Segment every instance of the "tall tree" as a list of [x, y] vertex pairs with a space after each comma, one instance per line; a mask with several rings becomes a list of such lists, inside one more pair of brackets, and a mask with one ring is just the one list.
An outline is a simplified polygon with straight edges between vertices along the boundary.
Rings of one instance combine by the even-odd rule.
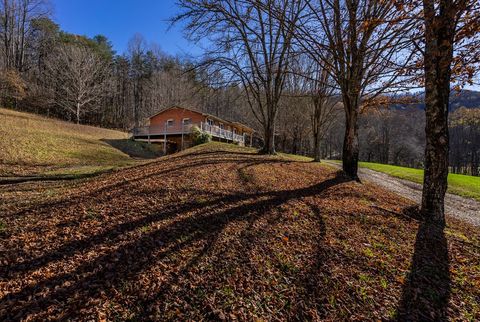
[[311, 62], [312, 69], [309, 82], [310, 86], [309, 90], [311, 97], [311, 102], [312, 108], [311, 117], [314, 152], [314, 161], [320, 162], [321, 158], [321, 143], [330, 127], [333, 125], [337, 117], [338, 98], [334, 96], [335, 88], [330, 75], [326, 69], [315, 62]]
[[309, 11], [298, 23], [298, 38], [304, 50], [322, 65], [325, 65], [339, 88], [345, 113], [346, 122], [343, 149], [343, 169], [352, 179], [358, 179], [357, 173], [359, 157], [358, 118], [360, 106], [363, 101], [373, 98], [384, 92], [392, 90], [401, 80], [400, 76], [408, 58], [397, 54], [407, 47], [408, 31], [412, 24], [403, 19], [403, 12], [397, 9], [394, 1], [364, 0], [307, 0]]
[[147, 54], [148, 48], [145, 40], [142, 35], [136, 34], [128, 41], [128, 53], [130, 61], [130, 75], [133, 85], [133, 109], [134, 125], [139, 127], [140, 117], [140, 112], [144, 97], [144, 88], [151, 74], [151, 70], [148, 65], [147, 60]]
[[428, 219], [441, 224], [445, 224], [444, 207], [444, 197], [447, 189], [449, 142], [448, 122], [449, 102], [453, 68], [454, 76], [462, 82], [471, 81], [475, 72], [474, 66], [480, 59], [479, 39], [480, 25], [480, 3], [476, 0], [423, 0], [423, 28], [424, 36], [422, 40], [424, 44], [423, 54], [425, 91], [426, 137], [424, 182], [422, 196], [422, 212]]
[[286, 0], [214, 0], [210, 1], [196, 0], [179, 0], [178, 4], [183, 10], [173, 21], [189, 21], [186, 28], [197, 41], [208, 37], [212, 49], [207, 52], [204, 65], [211, 67], [227, 75], [231, 83], [240, 83], [245, 90], [248, 102], [253, 113], [263, 129], [264, 146], [262, 152], [271, 154], [275, 153], [275, 121], [278, 113], [279, 103], [292, 54], [292, 41], [295, 31], [294, 27], [302, 11], [304, 1]]
[[[327, 70], [325, 65], [320, 65], [317, 61], [312, 59], [307, 55], [303, 54], [295, 57], [292, 62], [288, 79], [287, 94], [292, 95], [294, 100], [289, 108], [297, 109], [301, 113], [305, 113], [310, 122], [310, 130], [313, 148], [313, 153], [314, 161], [320, 162], [321, 158], [321, 143], [324, 139], [329, 129], [334, 123], [338, 115], [338, 94], [332, 78]], [[299, 104], [303, 104], [308, 108], [307, 111], [302, 110]]]
[[103, 83], [105, 79], [107, 70], [106, 62], [90, 49], [81, 45], [63, 44], [58, 47], [55, 54], [47, 63], [50, 84], [54, 86], [56, 104], [75, 115], [76, 122], [79, 123], [82, 115], [86, 109], [95, 107], [95, 102], [100, 98], [103, 93]]
[[28, 45], [28, 37], [32, 30], [31, 26], [31, 22], [36, 19], [49, 16], [49, 7], [46, 0], [2, 0], [0, 3], [0, 38], [2, 42], [3, 60], [4, 67], [7, 69], [13, 68], [20, 72], [24, 70], [25, 66], [25, 58]]

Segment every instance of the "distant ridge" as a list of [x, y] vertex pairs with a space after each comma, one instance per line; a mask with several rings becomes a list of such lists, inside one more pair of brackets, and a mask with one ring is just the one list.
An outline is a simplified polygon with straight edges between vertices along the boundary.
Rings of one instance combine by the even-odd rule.
[[[450, 102], [449, 111], [454, 111], [461, 107], [469, 108], [480, 108], [480, 91], [464, 90], [460, 92], [452, 91], [450, 97]], [[418, 103], [406, 104], [396, 104], [392, 105], [393, 108], [398, 109], [413, 108], [411, 107], [417, 108], [423, 110], [425, 109], [424, 96], [424, 92], [419, 93], [402, 95], [402, 97], [410, 97]]]

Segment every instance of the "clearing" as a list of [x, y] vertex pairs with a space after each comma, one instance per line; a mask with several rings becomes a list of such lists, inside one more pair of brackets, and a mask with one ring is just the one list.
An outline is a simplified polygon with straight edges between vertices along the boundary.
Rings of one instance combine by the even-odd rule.
[[78, 177], [95, 174], [101, 172], [138, 163], [138, 158], [144, 159], [158, 157], [161, 153], [155, 146], [136, 142], [127, 139], [127, 133], [90, 126], [78, 125], [67, 122], [39, 116], [34, 114], [26, 113], [0, 108], [0, 171], [0, 181], [10, 179], [29, 176], [52, 177]]
[[31, 182], [0, 187], [0, 320], [128, 320], [357, 320], [467, 320], [480, 320], [480, 230], [450, 217], [444, 231], [419, 220], [412, 202], [375, 185], [348, 181], [334, 168], [283, 156], [259, 156], [252, 150], [224, 144], [211, 143], [140, 165], [100, 175], [94, 178], [51, 183]]

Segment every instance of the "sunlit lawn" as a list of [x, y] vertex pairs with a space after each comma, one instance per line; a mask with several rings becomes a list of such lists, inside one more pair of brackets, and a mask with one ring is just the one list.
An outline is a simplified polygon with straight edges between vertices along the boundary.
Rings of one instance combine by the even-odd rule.
[[[457, 174], [449, 174], [448, 179], [448, 191], [451, 193], [480, 200], [480, 177]], [[417, 169], [383, 164], [364, 162], [360, 162], [360, 166], [366, 168], [376, 171], [388, 174], [392, 176], [422, 184], [423, 180], [423, 169]]]

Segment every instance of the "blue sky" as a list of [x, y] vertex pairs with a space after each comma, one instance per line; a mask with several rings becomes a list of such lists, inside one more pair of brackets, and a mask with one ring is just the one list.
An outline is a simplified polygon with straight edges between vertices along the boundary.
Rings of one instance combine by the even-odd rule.
[[[185, 39], [180, 25], [169, 29], [169, 24], [167, 20], [177, 13], [178, 9], [175, 4], [175, 0], [51, 0], [54, 19], [62, 29], [68, 32], [92, 37], [98, 34], [105, 35], [112, 43], [116, 52], [120, 54], [126, 51], [128, 41], [136, 33], [142, 34], [149, 43], [153, 42], [159, 45], [162, 50], [170, 54], [183, 56], [187, 55], [198, 56], [202, 53], [201, 48]], [[480, 86], [467, 86], [468, 89], [479, 90]]]
[[105, 35], [112, 43], [117, 53], [122, 53], [126, 50], [129, 39], [136, 33], [142, 34], [149, 43], [154, 42], [160, 45], [162, 50], [173, 55], [199, 55], [201, 52], [200, 48], [184, 39], [181, 26], [176, 26], [168, 31], [169, 26], [168, 19], [177, 13], [177, 9], [175, 5], [175, 0], [52, 0], [54, 20], [59, 24], [62, 30], [73, 33], [91, 37], [98, 34]]

